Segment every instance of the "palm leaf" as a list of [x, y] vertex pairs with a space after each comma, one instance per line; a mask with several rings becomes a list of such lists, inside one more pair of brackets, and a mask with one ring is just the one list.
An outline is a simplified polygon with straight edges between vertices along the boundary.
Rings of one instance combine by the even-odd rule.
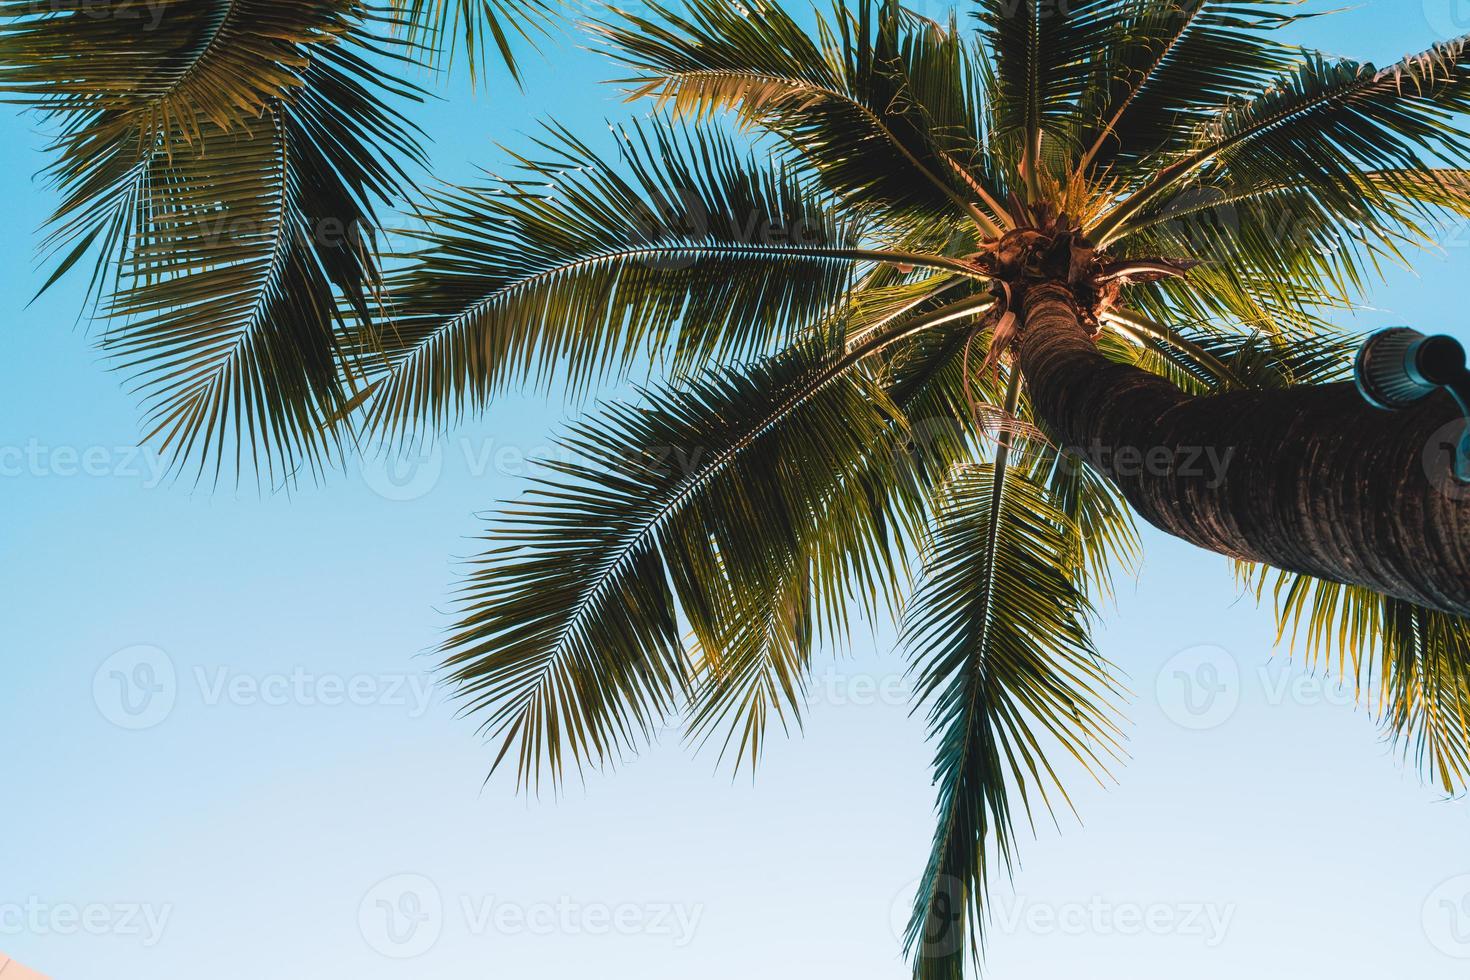
[[713, 0], [690, 0], [682, 14], [651, 2], [651, 18], [626, 14], [618, 21], [597, 21], [592, 27], [610, 43], [612, 57], [639, 73], [629, 81], [633, 98], [646, 97], [696, 116], [718, 109], [733, 109], [743, 122], [778, 135], [851, 207], [881, 211], [887, 221], [905, 212], [929, 216], [959, 208], [986, 225], [998, 216], [993, 209], [985, 214], [968, 202], [977, 187], [994, 200], [1004, 198], [983, 150], [983, 103], [980, 66], [958, 30], [907, 16], [896, 3], [864, 0], [851, 9], [835, 4], [830, 18], [819, 15], [815, 36], [807, 34], [782, 8], [764, 3], [751, 10]]
[[1135, 0], [1117, 5], [1107, 43], [1099, 45], [1095, 59], [1102, 64], [1083, 97], [1077, 100], [1077, 130], [1084, 150], [1078, 166], [1131, 175], [1186, 147], [1200, 124], [1231, 103], [1256, 93], [1262, 79], [1286, 73], [1299, 57], [1298, 49], [1266, 35], [1312, 15], [1301, 13], [1297, 0], [1259, 0], [1250, 3], [1221, 0]]
[[[644, 406], [611, 405], [599, 420], [577, 426], [564, 443], [578, 461], [555, 464], [560, 478], [531, 491], [525, 501], [507, 510], [462, 594], [464, 615], [448, 643], [446, 664], [468, 711], [485, 714], [483, 729], [503, 743], [496, 764], [514, 753], [522, 783], [562, 777], [569, 760], [575, 767], [612, 761], [677, 706], [693, 669], [679, 638], [681, 617], [690, 626], [715, 677], [748, 677], [747, 659], [769, 657], [772, 629], [790, 651], [806, 588], [820, 608], [844, 617], [851, 564], [838, 558], [859, 537], [881, 552], [881, 523], [851, 472], [880, 440], [892, 413], [878, 390], [849, 369], [890, 341], [886, 338], [844, 355], [841, 344], [809, 342], [745, 370], [707, 374], [688, 387], [651, 390]], [[719, 706], [695, 711], [696, 725], [723, 717]], [[853, 519], [842, 524], [822, 519], [831, 510]], [[779, 618], [772, 625], [754, 614], [762, 608]]]
[[1064, 530], [1070, 539], [1073, 572], [1080, 588], [1093, 599], [1113, 596], [1113, 575], [1120, 570], [1126, 575], [1136, 575], [1141, 561], [1141, 544], [1132, 514], [1117, 488], [1089, 466], [1076, 454], [1049, 444], [1036, 451], [1028, 462], [1028, 474], [1033, 481], [1045, 487], [1053, 505], [1065, 518]]
[[[522, 172], [491, 187], [451, 190], [424, 212], [429, 224], [414, 260], [388, 283], [398, 312], [383, 333], [383, 355], [366, 412], [370, 427], [397, 435], [420, 423], [446, 424], [466, 408], [478, 408], [506, 384], [566, 374], [575, 387], [662, 354], [680, 371], [719, 357], [749, 357], [775, 348], [840, 302], [861, 262], [906, 256], [862, 247], [854, 224], [837, 217], [833, 202], [788, 168], [764, 166], [739, 153], [728, 137], [701, 126], [685, 128], [658, 119], [620, 134], [624, 168], [615, 168], [562, 130], [552, 130], [539, 146], [543, 159], [523, 158]], [[907, 256], [917, 263], [969, 271], [956, 261]]]
[[905, 626], [938, 745], [935, 761], [939, 823], [908, 931], [907, 945], [915, 960], [915, 975], [927, 979], [962, 977], [967, 945], [977, 951], [984, 926], [984, 895], [994, 858], [1009, 869], [1013, 859], [1016, 801], [1030, 821], [1035, 805], [1049, 809], [1068, 800], [1049, 754], [1057, 752], [1097, 775], [1105, 772], [1108, 758], [1116, 754], [1119, 734], [1112, 716], [1113, 685], [1088, 636], [1089, 605], [1075, 578], [1074, 538], [1066, 515], [1055, 506], [1046, 490], [1008, 463], [1003, 450], [994, 464], [965, 468], [944, 491], [922, 587]]
[[1086, 0], [1057, 4], [1042, 0], [977, 0], [975, 11], [994, 64], [994, 89], [991, 94], [997, 134], [1021, 148], [1020, 175], [1034, 197], [1038, 187], [1037, 170], [1046, 136], [1067, 147], [1075, 143], [1076, 109], [1097, 69], [1093, 53], [1113, 47], [1108, 42], [1116, 36], [1122, 4], [1115, 0]]
[[558, 7], [554, 0], [391, 0], [392, 5], [401, 15], [407, 26], [408, 37], [415, 44], [429, 49], [445, 60], [452, 60], [456, 53], [463, 53], [472, 80], [478, 78], [490, 60], [500, 60], [518, 80], [519, 69], [513, 45], [516, 39], [531, 40], [546, 32], [547, 23]]
[[1199, 127], [1191, 148], [1161, 170], [1102, 221], [1097, 234], [1102, 245], [1111, 242], [1128, 223], [1166, 201], [1181, 182], [1204, 166], [1215, 174], [1228, 173], [1234, 186], [1293, 184], [1310, 189], [1340, 213], [1380, 204], [1385, 196], [1366, 174], [1429, 170], [1431, 159], [1462, 159], [1470, 148], [1455, 117], [1470, 108], [1470, 36], [1443, 43], [1383, 69], [1346, 60], [1329, 60], [1308, 51], [1294, 71], [1270, 81], [1254, 98], [1222, 109]]
[[[376, 205], [401, 193], [408, 166], [422, 160], [412, 129], [387, 102], [417, 96], [413, 88], [384, 80], [380, 64], [403, 57], [401, 51], [374, 38], [383, 18], [354, 0], [288, 5], [242, 0], [238, 3], [176, 3], [165, 9], [156, 35], [120, 10], [100, 19], [94, 4], [14, 22], [0, 41], [11, 67], [2, 83], [61, 122], [51, 174], [65, 196], [53, 220], [52, 247], [69, 249], [51, 281], [95, 247], [98, 264], [93, 283], [116, 291], [104, 308], [112, 318], [103, 347], [134, 380], [144, 399], [149, 434], [182, 465], [189, 457], [220, 472], [229, 456], [238, 469], [246, 460], [276, 481], [335, 448], [338, 435], [322, 423], [348, 405], [355, 380], [340, 369], [340, 305], [365, 318], [379, 284], [375, 253]], [[61, 49], [69, 44], [96, 57], [62, 64]]]
[[760, 760], [771, 721], [778, 720], [784, 732], [801, 723], [814, 641], [810, 589], [801, 558], [779, 580], [787, 587], [784, 594], [730, 596], [729, 623], [719, 629], [722, 642], [719, 650], [707, 650], [697, 642], [691, 652], [692, 669], [687, 726], [690, 739], [700, 743], [712, 740], [722, 731], [721, 758], [733, 749], [736, 770], [746, 762], [753, 770]]
[[1144, 327], [1147, 339], [1154, 341], [1130, 357], [1130, 362], [1164, 376], [1185, 390], [1201, 394], [1237, 390], [1265, 390], [1305, 384], [1326, 384], [1349, 379], [1359, 339], [1335, 330], [1318, 335], [1280, 335], [1265, 331], [1211, 328], [1200, 324], [1168, 330], [1128, 309], [1113, 311], [1121, 324]]
[[[891, 412], [882, 438], [867, 446], [846, 472], [856, 492], [832, 498], [817, 516], [824, 526], [815, 546], [782, 578], [784, 593], [743, 593], [735, 611], [733, 638], [717, 656], [701, 656], [691, 701], [690, 736], [703, 742], [725, 732], [721, 751], [735, 750], [736, 764], [757, 764], [768, 724], [775, 719], [787, 733], [800, 723], [813, 646], [828, 623], [828, 638], [846, 622], [841, 609], [830, 605], [842, 593], [867, 617], [884, 608], [896, 613], [900, 586], [928, 526], [937, 489], [959, 465], [974, 460], [984, 444], [976, 409], [1000, 401], [990, 374], [969, 368], [977, 311], [911, 335], [869, 358], [860, 368], [880, 390]], [[852, 312], [873, 316], [882, 311], [882, 324], [859, 317], [856, 335], [869, 340], [881, 331], [902, 331], [909, 322], [948, 317], [955, 301], [945, 306], [921, 280], [916, 303], [914, 287], [872, 287], [878, 299], [857, 292]], [[812, 582], [844, 583], [843, 588], [827, 587], [827, 608], [815, 608]], [[845, 332], [851, 339], [855, 332], [850, 321]]]

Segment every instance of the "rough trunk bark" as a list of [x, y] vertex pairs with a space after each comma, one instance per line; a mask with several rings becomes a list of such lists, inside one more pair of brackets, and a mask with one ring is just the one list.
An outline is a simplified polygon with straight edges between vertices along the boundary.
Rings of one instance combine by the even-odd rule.
[[1164, 531], [1218, 553], [1370, 589], [1436, 609], [1470, 615], [1470, 486], [1456, 483], [1451, 476], [1451, 448], [1459, 434], [1457, 410], [1450, 398], [1437, 396], [1410, 410], [1390, 413], [1367, 406], [1350, 383], [1191, 397], [1159, 376], [1105, 359], [1090, 339], [1066, 288], [1051, 284], [1032, 287], [1025, 297], [1019, 364], [1036, 414], [1059, 440], [1109, 477], [1143, 518]]

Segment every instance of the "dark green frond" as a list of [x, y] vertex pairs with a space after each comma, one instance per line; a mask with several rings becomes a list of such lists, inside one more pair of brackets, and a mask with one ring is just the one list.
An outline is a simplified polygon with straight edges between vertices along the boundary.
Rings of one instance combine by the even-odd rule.
[[382, 332], [383, 351], [367, 410], [370, 427], [394, 435], [448, 422], [467, 409], [477, 409], [506, 384], [565, 373], [576, 387], [657, 355], [668, 355], [679, 371], [717, 357], [748, 357], [768, 350], [832, 308], [844, 295], [858, 261], [877, 255], [857, 248], [857, 231], [795, 173], [751, 161], [726, 137], [702, 127], [686, 129], [657, 120], [619, 134], [625, 150], [618, 170], [566, 133], [555, 129], [539, 144], [540, 160], [525, 159], [520, 174], [489, 187], [450, 190], [422, 212], [429, 224], [413, 262], [389, 281], [396, 313]]
[[1328, 197], [1340, 196], [1345, 204], [1365, 198], [1373, 200], [1376, 189], [1344, 178], [1368, 171], [1392, 172], [1395, 168], [1424, 169], [1428, 160], [1445, 155], [1462, 159], [1470, 147], [1454, 117], [1470, 108], [1470, 37], [1444, 44], [1379, 71], [1370, 65], [1312, 57], [1251, 101], [1228, 110], [1202, 130], [1212, 162], [1229, 169], [1241, 185], [1290, 178]]
[[1045, 0], [977, 0], [974, 6], [993, 62], [995, 87], [990, 99], [997, 132], [1022, 150], [1022, 169], [1034, 168], [1047, 140], [1074, 147], [1078, 105], [1098, 70], [1097, 52], [1110, 50], [1127, 3], [1120, 0], [1072, 0], [1063, 4]]
[[[201, 153], [198, 143], [206, 134], [249, 129], [269, 107], [300, 88], [308, 51], [344, 34], [351, 21], [352, 2], [283, 5], [265, 0], [201, 2], [194, 0], [162, 0], [161, 5], [84, 2], [39, 5], [23, 0], [9, 0], [0, 11], [0, 88], [9, 100], [37, 108], [60, 128], [51, 148], [57, 158], [47, 172], [66, 197], [52, 220], [51, 249], [73, 249], [102, 242], [100, 262], [112, 262], [131, 237], [146, 232], [150, 157]], [[69, 254], [58, 275], [81, 255]]]
[[[652, 18], [632, 15], [593, 26], [611, 45], [613, 58], [637, 71], [632, 92], [696, 115], [729, 108], [743, 121], [779, 135], [849, 207], [883, 213], [886, 221], [903, 212], [964, 214], [974, 197], [972, 181], [998, 199], [1004, 197], [989, 167], [982, 130], [983, 109], [978, 67], [959, 30], [904, 16], [897, 4], [863, 0], [851, 8], [836, 5], [829, 19], [819, 19], [816, 37], [809, 36], [781, 7], [759, 3], [752, 9], [715, 0], [691, 0], [682, 13], [651, 3]], [[957, 160], [970, 177], [963, 176], [950, 161]]]
[[[610, 762], [677, 705], [691, 672], [679, 635], [684, 621], [700, 645], [708, 676], [727, 678], [725, 691], [744, 690], [729, 677], [761, 676], [773, 641], [783, 644], [776, 652], [799, 666], [809, 631], [799, 625], [807, 589], [812, 609], [842, 619], [857, 583], [865, 582], [848, 557], [855, 537], [882, 553], [881, 523], [853, 472], [859, 460], [882, 445], [893, 414], [879, 390], [850, 370], [863, 355], [830, 343], [809, 343], [742, 371], [707, 374], [690, 386], [649, 391], [647, 405], [611, 405], [600, 419], [577, 426], [564, 443], [578, 461], [555, 464], [560, 479], [544, 483], [506, 512], [463, 592], [463, 617], [446, 647], [448, 667], [467, 711], [483, 716], [483, 729], [503, 743], [499, 759], [514, 753], [522, 782], [560, 777], [567, 766]], [[722, 703], [695, 710], [696, 725], [716, 724], [725, 716]], [[842, 513], [848, 522], [827, 521], [827, 512]]]
[[1257, 326], [1311, 333], [1321, 327], [1323, 312], [1350, 306], [1388, 266], [1406, 264], [1405, 254], [1430, 242], [1428, 230], [1450, 213], [1439, 204], [1394, 193], [1379, 195], [1376, 200], [1359, 199], [1347, 208], [1303, 185], [1287, 183], [1220, 185], [1205, 183], [1188, 188], [1122, 238], [1114, 250], [1129, 255], [1186, 255], [1201, 262], [1186, 282], [1157, 283], [1151, 293], [1175, 305], [1175, 319], [1220, 318]]
[[1286, 73], [1301, 55], [1298, 49], [1266, 34], [1295, 23], [1305, 16], [1296, 0], [1259, 0], [1255, 2], [1223, 2], [1219, 0], [1135, 0], [1120, 5], [1106, 45], [1100, 45], [1093, 58], [1101, 66], [1077, 106], [1082, 165], [1126, 179], [1137, 179], [1153, 160], [1165, 159], [1188, 146], [1199, 127], [1223, 107], [1258, 92], [1264, 80]]
[[262, 109], [301, 85], [299, 71], [306, 64], [301, 45], [318, 44], [345, 33], [360, 7], [356, 2], [309, 2], [285, 4], [268, 0], [157, 0], [146, 4], [123, 0], [2, 0], [0, 8], [0, 90], [9, 100], [36, 106], [47, 112], [108, 113], [111, 130], [132, 129], [148, 143], [164, 139], [189, 139], [205, 121], [227, 130], [257, 117]]
[[1116, 487], [1090, 467], [1075, 453], [1048, 445], [1037, 450], [1029, 462], [1028, 471], [1032, 480], [1045, 487], [1055, 508], [1067, 518], [1065, 528], [1070, 537], [1075, 574], [1084, 592], [1095, 598], [1112, 597], [1114, 572], [1136, 575], [1141, 559], [1141, 545], [1132, 512]]
[[1089, 605], [1076, 578], [1075, 531], [1044, 488], [1004, 462], [964, 469], [943, 492], [923, 584], [905, 627], [938, 746], [935, 761], [939, 823], [906, 941], [920, 979], [961, 978], [967, 949], [977, 950], [985, 922], [984, 894], [994, 858], [1008, 869], [1012, 864], [1017, 803], [1026, 822], [1034, 818], [1033, 808], [1069, 805], [1052, 757], [1070, 756], [1073, 764], [1099, 775], [1117, 751], [1119, 733], [1113, 718], [1114, 686], [1088, 635]]
[[[99, 261], [93, 284], [114, 291], [103, 307], [111, 318], [103, 346], [144, 395], [149, 432], [179, 462], [250, 462], [276, 482], [335, 447], [336, 434], [322, 423], [347, 406], [357, 381], [340, 368], [341, 307], [365, 318], [378, 290], [375, 207], [402, 194], [406, 168], [423, 160], [414, 129], [389, 104], [417, 93], [382, 73], [403, 54], [375, 33], [391, 25], [357, 0], [289, 4], [240, 0], [230, 3], [119, 4], [103, 18], [94, 3], [72, 5], [9, 25], [0, 42], [10, 67], [0, 82], [59, 121], [52, 176], [65, 197], [53, 220], [51, 247], [68, 249], [56, 276], [92, 250]], [[67, 45], [92, 55], [61, 60]], [[162, 13], [156, 32], [148, 29], [148, 11]]]
[[516, 39], [532, 40], [546, 32], [548, 22], [557, 10], [557, 0], [388, 0], [394, 9], [401, 12], [409, 39], [414, 43], [437, 53], [435, 60], [452, 61], [456, 55], [463, 54], [471, 79], [478, 79], [491, 61], [501, 61], [517, 79], [519, 72], [513, 46]]
[[1470, 149], [1459, 119], [1470, 107], [1470, 36], [1441, 44], [1383, 69], [1346, 60], [1328, 60], [1309, 51], [1293, 71], [1270, 81], [1254, 98], [1229, 106], [1200, 126], [1192, 146], [1103, 221], [1098, 236], [1105, 243], [1153, 209], [1166, 206], [1188, 177], [1203, 168], [1213, 181], [1241, 187], [1295, 186], [1316, 195], [1333, 214], [1347, 215], [1381, 206], [1386, 194], [1368, 174], [1428, 170], [1436, 159], [1464, 159]]
[[687, 725], [690, 739], [700, 743], [716, 739], [722, 730], [721, 756], [733, 753], [735, 769], [746, 763], [753, 769], [760, 760], [771, 721], [778, 721], [786, 734], [801, 723], [814, 642], [810, 589], [805, 560], [799, 558], [777, 582], [785, 588], [771, 594], [728, 596], [731, 608], [726, 612], [731, 622], [721, 630], [722, 647], [709, 651], [696, 643], [693, 656]]

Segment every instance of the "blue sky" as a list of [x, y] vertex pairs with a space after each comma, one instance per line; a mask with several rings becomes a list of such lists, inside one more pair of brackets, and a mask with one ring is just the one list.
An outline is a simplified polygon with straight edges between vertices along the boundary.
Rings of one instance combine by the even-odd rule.
[[[516, 797], [505, 780], [482, 781], [492, 755], [429, 682], [456, 557], [472, 552], [480, 513], [510, 494], [569, 408], [558, 399], [510, 397], [403, 471], [369, 463], [289, 495], [161, 482], [137, 445], [137, 408], [76, 321], [81, 283], [69, 282], [27, 306], [44, 275], [31, 256], [53, 196], [30, 176], [43, 164], [33, 120], [0, 113], [0, 161], [11, 182], [0, 277], [0, 579], [6, 653], [0, 707], [0, 950], [59, 978], [424, 978], [736, 978], [803, 973], [861, 980], [905, 977], [893, 923], [922, 867], [932, 826], [929, 753], [885, 625], [858, 632], [847, 655], [819, 662], [805, 734], [774, 743], [753, 782], [670, 737], [610, 775], [595, 774], [557, 800]], [[1470, 810], [1425, 788], [1339, 690], [1273, 654], [1271, 615], [1241, 596], [1224, 561], [1148, 532], [1144, 570], [1104, 613], [1099, 646], [1129, 676], [1131, 760], [1108, 787], [1077, 786], [1078, 820], [1042, 825], [1024, 847], [1013, 889], [999, 889], [989, 976], [1109, 980], [1335, 977], [1341, 980], [1447, 980], [1465, 975], [1470, 933]], [[498, 79], [476, 96], [456, 77], [417, 117], [429, 132], [437, 176], [465, 178], [549, 114], [579, 133], [605, 134], [604, 120], [626, 118], [605, 63], [564, 37], [527, 62], [523, 92]], [[1299, 31], [1330, 53], [1383, 62], [1470, 28], [1470, 3], [1371, 0]], [[1396, 271], [1349, 327], [1407, 324], [1469, 336], [1470, 231], [1458, 229], [1411, 274]]]

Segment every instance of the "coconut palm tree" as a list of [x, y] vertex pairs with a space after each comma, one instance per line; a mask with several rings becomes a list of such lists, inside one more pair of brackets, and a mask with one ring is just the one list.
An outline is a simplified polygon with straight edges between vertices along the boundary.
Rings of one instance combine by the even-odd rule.
[[[1468, 216], [1470, 38], [1382, 69], [1330, 60], [1280, 39], [1301, 11], [1273, 0], [970, 0], [963, 22], [930, 20], [887, 0], [857, 0], [801, 23], [781, 7], [702, 0], [600, 17], [592, 25], [649, 115], [614, 132], [611, 153], [552, 123], [516, 157], [516, 173], [428, 193], [407, 258], [378, 260], [371, 233], [323, 243], [323, 216], [372, 230], [375, 206], [412, 191], [413, 130], [390, 104], [417, 94], [383, 67], [415, 53], [356, 3], [248, 3], [256, 14], [220, 45], [198, 26], [144, 57], [109, 35], [80, 83], [57, 64], [91, 25], [41, 16], [5, 37], [6, 86], [64, 119], [55, 176], [67, 194], [55, 230], [64, 268], [101, 243], [112, 347], [140, 380], [158, 438], [184, 461], [252, 460], [272, 476], [326, 463], [354, 443], [411, 444], [486, 408], [506, 387], [591, 387], [656, 371], [661, 377], [571, 428], [551, 475], [504, 509], [464, 584], [445, 654], [449, 680], [527, 786], [614, 761], [675, 711], [740, 764], [758, 760], [771, 726], [797, 723], [814, 650], [841, 642], [855, 617], [896, 615], [934, 738], [938, 825], [907, 936], [918, 977], [958, 977], [982, 938], [986, 879], [1013, 859], [1017, 817], [1068, 804], [1063, 782], [1075, 769], [1101, 777], [1118, 757], [1117, 682], [1089, 639], [1095, 611], [1139, 551], [1132, 515], [1238, 562], [1244, 581], [1277, 600], [1282, 631], [1358, 680], [1394, 737], [1448, 793], [1465, 787], [1470, 759], [1470, 505], [1434, 452], [1457, 418], [1448, 397], [1393, 415], [1369, 408], [1343, 378], [1351, 342], [1330, 320], [1444, 220]], [[424, 2], [403, 7], [432, 27], [448, 7]], [[215, 227], [237, 216], [249, 234]]]
[[555, 126], [520, 157], [521, 173], [438, 195], [414, 261], [390, 278], [392, 332], [362, 408], [365, 429], [399, 443], [485, 407], [499, 390], [554, 379], [579, 387], [656, 362], [667, 379], [573, 427], [556, 475], [504, 511], [461, 593], [462, 615], [444, 649], [463, 702], [529, 784], [613, 759], [686, 704], [690, 731], [753, 763], [771, 724], [795, 722], [813, 648], [842, 638], [852, 615], [898, 610], [934, 738], [938, 825], [907, 937], [919, 977], [958, 977], [983, 928], [984, 879], [1011, 861], [1016, 818], [1038, 806], [1067, 805], [1061, 779], [1068, 766], [1102, 774], [1117, 755], [1116, 683], [1088, 637], [1092, 610], [1138, 547], [1129, 513], [1232, 559], [1263, 589], [1272, 575], [1285, 631], [1300, 623], [1312, 654], [1350, 664], [1376, 692], [1385, 722], [1449, 792], [1464, 785], [1470, 729], [1470, 509], [1421, 459], [1430, 435], [1457, 418], [1449, 398], [1399, 416], [1377, 412], [1341, 380], [1349, 342], [1327, 319], [1440, 220], [1470, 213], [1464, 174], [1437, 165], [1466, 156], [1458, 114], [1470, 105], [1470, 42], [1455, 42], [1385, 70], [1327, 60], [1278, 39], [1297, 12], [1284, 4], [1098, 0], [1064, 5], [980, 0], [977, 24], [935, 23], [887, 2], [848, 3], [805, 28], [780, 7], [691, 0], [682, 8], [608, 17], [592, 25], [652, 115], [622, 131], [612, 157]]

